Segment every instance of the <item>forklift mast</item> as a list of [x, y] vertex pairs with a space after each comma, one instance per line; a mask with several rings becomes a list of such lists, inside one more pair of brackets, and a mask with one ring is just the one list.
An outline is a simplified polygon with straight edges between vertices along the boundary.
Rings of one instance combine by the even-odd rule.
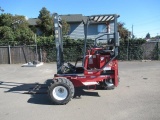
[[61, 69], [60, 69], [64, 62], [63, 57], [63, 42], [62, 29], [62, 25], [60, 16], [56, 13], [54, 15], [54, 22], [55, 36], [56, 51], [56, 55], [57, 59], [56, 58], [57, 66], [57, 74], [60, 74], [61, 73]]

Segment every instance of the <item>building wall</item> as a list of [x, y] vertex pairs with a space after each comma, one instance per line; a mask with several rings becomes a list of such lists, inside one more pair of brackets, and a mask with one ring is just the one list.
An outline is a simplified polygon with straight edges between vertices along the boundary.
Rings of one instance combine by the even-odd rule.
[[[84, 39], [84, 26], [83, 22], [79, 23], [69, 23], [70, 25], [70, 30], [69, 34], [70, 38], [75, 39]], [[103, 34], [106, 32], [106, 24], [102, 24], [102, 23], [100, 24], [90, 24], [88, 30], [88, 34], [87, 38], [90, 39], [94, 39]], [[112, 23], [110, 26], [111, 31], [110, 29], [111, 34], [112, 32], [113, 34], [114, 29], [114, 25]], [[106, 35], [101, 38], [102, 39], [106, 39], [107, 37]], [[113, 38], [113, 36], [109, 36], [112, 38]]]
[[84, 26], [82, 22], [80, 23], [70, 23], [70, 30], [69, 34], [70, 38], [77, 39], [84, 39]]

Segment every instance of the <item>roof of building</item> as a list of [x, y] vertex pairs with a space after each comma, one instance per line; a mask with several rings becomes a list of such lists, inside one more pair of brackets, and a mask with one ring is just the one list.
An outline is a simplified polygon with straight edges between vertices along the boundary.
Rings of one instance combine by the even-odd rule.
[[[66, 15], [60, 15], [61, 18], [65, 20], [65, 21], [69, 23], [72, 22], [82, 22], [85, 18], [86, 17], [82, 16], [82, 14], [70, 14]], [[29, 25], [33, 26], [31, 25], [37, 25], [37, 20], [40, 20], [37, 18], [29, 18], [28, 21]]]
[[29, 25], [33, 26], [31, 25], [37, 25], [37, 21], [40, 19], [36, 18], [29, 18], [28, 21]]
[[[87, 16], [83, 16], [82, 14], [69, 14], [65, 15], [60, 15], [61, 18], [65, 20], [65, 21], [69, 23], [76, 22], [86, 22], [88, 18]], [[109, 16], [103, 15], [104, 16], [100, 15], [98, 16], [91, 16], [90, 19], [94, 19], [94, 21], [100, 22], [104, 22], [108, 20], [113, 20], [114, 18], [113, 14], [112, 17], [110, 14]], [[37, 25], [37, 22], [36, 21], [40, 19], [36, 18], [29, 18], [28, 21], [29, 25]]]
[[61, 15], [59, 16], [67, 22], [82, 22], [83, 20], [83, 18], [82, 14], [70, 14], [66, 15]]

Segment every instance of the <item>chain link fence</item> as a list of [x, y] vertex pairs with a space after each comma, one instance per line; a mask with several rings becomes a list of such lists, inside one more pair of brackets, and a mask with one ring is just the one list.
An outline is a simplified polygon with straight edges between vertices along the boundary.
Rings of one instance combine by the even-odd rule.
[[136, 44], [136, 42], [134, 43], [125, 42], [121, 44], [119, 48], [119, 52], [118, 59], [121, 60], [159, 60], [160, 58], [160, 43], [158, 42], [147, 42], [142, 44], [137, 42]]
[[[37, 50], [35, 46], [0, 46], [0, 64], [13, 64], [31, 62], [37, 60], [43, 62], [55, 62], [56, 60], [56, 50], [55, 46], [45, 46], [37, 47]], [[118, 59], [121, 60], [160, 60], [160, 43], [158, 42], [148, 42], [141, 44], [143, 43], [134, 43], [124, 42], [120, 44], [119, 51]], [[63, 52], [63, 54], [65, 62], [74, 61], [76, 61], [77, 58], [83, 55], [83, 44], [76, 45], [72, 44], [68, 45], [64, 45]], [[87, 46], [88, 47], [89, 47], [88, 43]]]
[[[160, 60], [160, 43], [156, 42], [147, 42], [143, 44], [139, 43], [129, 43], [129, 45], [127, 42], [120, 44], [119, 51], [118, 59], [121, 60], [154, 60]], [[79, 45], [72, 45], [64, 46], [63, 51], [64, 60], [67, 61], [76, 61], [77, 57], [82, 56], [83, 54], [83, 45], [81, 44]], [[47, 50], [42, 51], [46, 53], [43, 57], [44, 62], [52, 62], [56, 61], [56, 49], [54, 48], [52, 48]], [[86, 46], [89, 47], [89, 45]]]

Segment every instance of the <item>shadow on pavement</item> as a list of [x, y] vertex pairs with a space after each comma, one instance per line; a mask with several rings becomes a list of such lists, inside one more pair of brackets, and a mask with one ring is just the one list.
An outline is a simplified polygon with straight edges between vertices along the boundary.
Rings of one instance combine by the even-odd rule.
[[[36, 104], [48, 105], [52, 105], [52, 102], [51, 102], [47, 93], [48, 87], [51, 84], [52, 80], [53, 79], [50, 79], [46, 80], [44, 84], [34, 83], [22, 83], [10, 82], [6, 82], [0, 81], [0, 89], [4, 89], [5, 90], [4, 93], [13, 93], [26, 94], [30, 94], [31, 96], [27, 102], [29, 103]], [[89, 88], [85, 87], [80, 87], [75, 89], [75, 94], [74, 98], [80, 98], [82, 96], [89, 96], [100, 97], [98, 93], [99, 92], [92, 91], [94, 90], [88, 90], [90, 91], [86, 90]]]

